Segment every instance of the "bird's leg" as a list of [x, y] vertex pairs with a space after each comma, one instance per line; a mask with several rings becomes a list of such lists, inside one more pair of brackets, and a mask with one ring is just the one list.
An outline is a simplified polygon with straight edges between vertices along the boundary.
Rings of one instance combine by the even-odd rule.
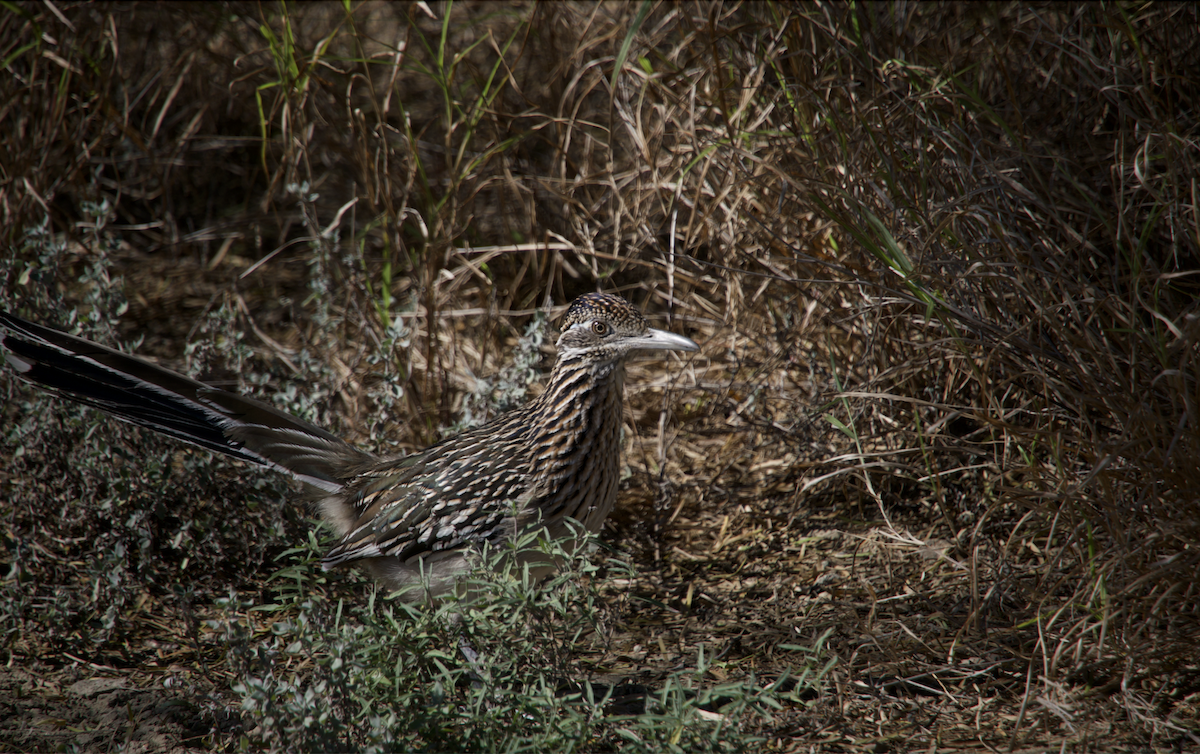
[[470, 668], [470, 676], [472, 688], [478, 690], [484, 688], [487, 672], [483, 667], [481, 660], [484, 656], [472, 646], [464, 631], [464, 620], [461, 612], [456, 610], [448, 615], [450, 625], [457, 635], [459, 652], [460, 652]]

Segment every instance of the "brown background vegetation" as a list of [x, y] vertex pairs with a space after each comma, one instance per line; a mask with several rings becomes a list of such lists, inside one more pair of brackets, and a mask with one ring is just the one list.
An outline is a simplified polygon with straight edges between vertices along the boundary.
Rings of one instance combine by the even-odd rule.
[[[462, 3], [443, 5], [62, 4], [17, 5], [0, 12], [0, 214], [0, 301], [6, 309], [261, 395], [372, 448], [418, 449], [463, 420], [511, 402], [480, 379], [505, 374], [535, 313], [594, 289], [616, 291], [703, 346], [695, 357], [634, 363], [628, 383], [626, 479], [605, 539], [638, 566], [637, 577], [607, 585], [612, 632], [584, 663], [600, 676], [651, 685], [705, 648], [722, 661], [711, 678], [779, 675], [792, 659], [783, 646], [825, 642], [834, 666], [812, 696], [744, 726], [782, 750], [1193, 748], [1200, 745], [1196, 575], [1200, 566], [1200, 432], [1197, 381], [1199, 19], [1193, 6]], [[217, 634], [206, 627], [219, 597], [266, 602], [278, 557], [311, 526], [283, 482], [38, 397], [13, 379], [3, 379], [5, 435], [0, 453], [4, 575], [0, 743], [28, 751], [73, 741], [83, 748], [230, 748], [243, 732]], [[355, 600], [370, 586], [348, 575], [322, 587]]]

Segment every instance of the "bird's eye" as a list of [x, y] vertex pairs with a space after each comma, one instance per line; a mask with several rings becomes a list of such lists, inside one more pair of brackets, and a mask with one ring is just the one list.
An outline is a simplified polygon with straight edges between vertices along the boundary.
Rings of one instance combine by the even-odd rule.
[[606, 335], [609, 331], [608, 323], [598, 320], [593, 321], [591, 327], [594, 334], [602, 336]]

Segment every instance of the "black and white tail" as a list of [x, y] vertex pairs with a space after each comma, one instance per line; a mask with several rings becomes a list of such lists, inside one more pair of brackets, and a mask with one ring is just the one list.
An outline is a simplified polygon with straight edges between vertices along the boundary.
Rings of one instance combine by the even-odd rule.
[[24, 379], [71, 400], [100, 409], [122, 420], [143, 426], [203, 448], [282, 471], [329, 493], [340, 492], [358, 467], [374, 458], [318, 427], [260, 401], [217, 388], [119, 351], [0, 312], [0, 339], [8, 362]]

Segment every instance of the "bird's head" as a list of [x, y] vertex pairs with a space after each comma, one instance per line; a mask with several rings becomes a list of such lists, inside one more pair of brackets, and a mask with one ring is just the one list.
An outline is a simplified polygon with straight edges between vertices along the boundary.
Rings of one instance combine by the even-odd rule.
[[561, 325], [561, 334], [557, 343], [560, 361], [582, 358], [598, 363], [617, 363], [633, 350], [664, 350], [697, 351], [699, 346], [692, 340], [684, 336], [649, 327], [643, 315], [626, 300], [616, 295], [603, 293], [589, 293], [578, 297], [569, 307]]

